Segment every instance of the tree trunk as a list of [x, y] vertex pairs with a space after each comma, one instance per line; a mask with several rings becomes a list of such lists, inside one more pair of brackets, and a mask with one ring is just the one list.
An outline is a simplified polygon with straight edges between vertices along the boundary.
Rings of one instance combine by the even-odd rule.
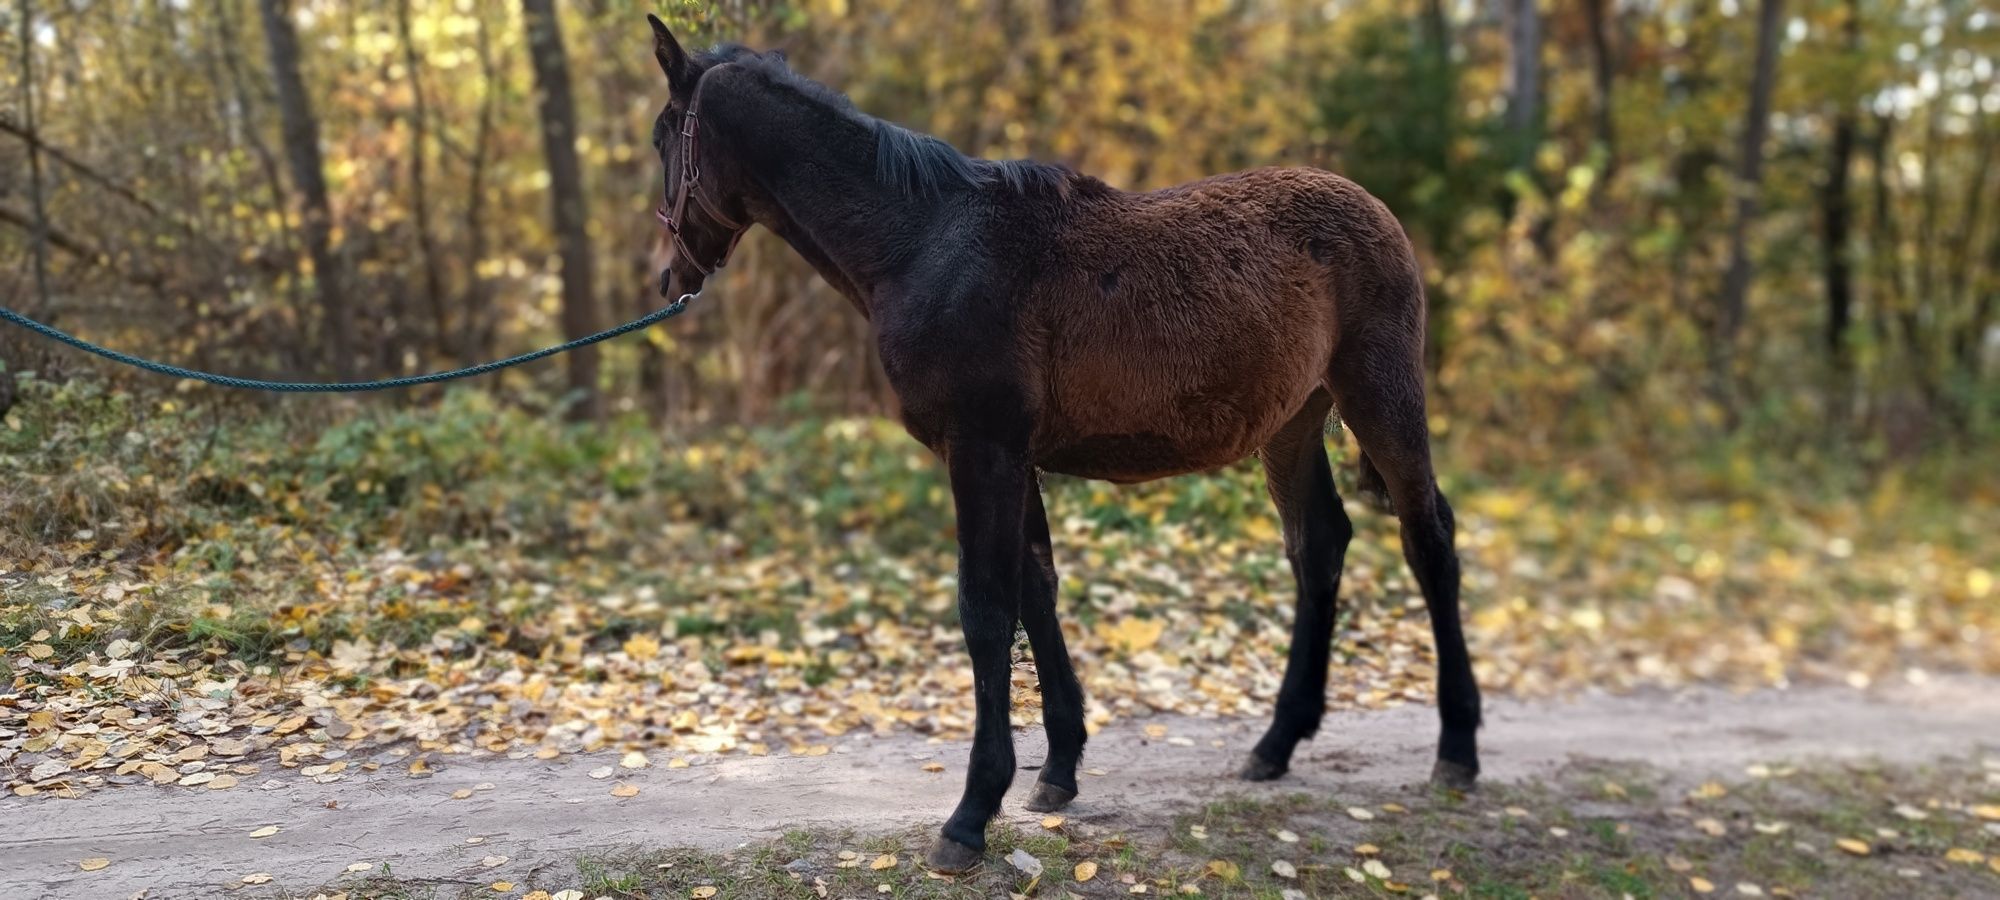
[[1591, 43], [1596, 100], [1595, 119], [1596, 140], [1602, 146], [1605, 156], [1603, 179], [1607, 183], [1616, 171], [1617, 159], [1613, 100], [1614, 72], [1609, 41], [1606, 5], [1610, 0], [1583, 0]]
[[1505, 0], [1504, 6], [1509, 57], [1506, 90], [1506, 126], [1515, 144], [1515, 166], [1524, 169], [1531, 169], [1538, 145], [1541, 122], [1541, 71], [1542, 23], [1536, 0]]
[[[1837, 418], [1845, 415], [1851, 388], [1852, 364], [1847, 335], [1852, 321], [1853, 297], [1851, 252], [1852, 206], [1850, 193], [1851, 169], [1857, 137], [1857, 98], [1852, 91], [1840, 91], [1834, 101], [1839, 105], [1834, 117], [1827, 176], [1821, 192], [1821, 237], [1827, 305], [1825, 347], [1832, 374], [1833, 411]], [[1844, 6], [1843, 41], [1845, 53], [1851, 57], [1859, 55], [1861, 13], [1858, 0], [1847, 0]]]
[[[563, 270], [563, 302], [562, 321], [566, 337], [576, 339], [597, 331], [592, 257], [583, 180], [575, 144], [577, 129], [565, 49], [552, 0], [522, 0], [529, 46], [535, 78], [544, 149], [550, 177], [553, 219]], [[569, 354], [569, 385], [578, 402], [570, 409], [573, 417], [596, 420], [604, 417], [604, 404], [598, 385], [599, 359], [593, 346]]]
[[297, 36], [290, 17], [289, 0], [258, 0], [279, 102], [283, 136], [291, 175], [302, 202], [302, 231], [314, 269], [314, 283], [321, 307], [324, 336], [336, 378], [352, 378], [354, 320], [345, 292], [344, 273], [332, 244], [332, 222], [320, 145], [319, 125], [313, 113], [301, 71]]
[[399, 0], [397, 8], [397, 28], [407, 80], [413, 95], [408, 116], [411, 133], [411, 199], [425, 305], [431, 319], [433, 352], [450, 356], [453, 334], [449, 326], [438, 261], [439, 255], [431, 226], [427, 161], [429, 120], [427, 103], [420, 71], [421, 62], [415, 48], [411, 24], [411, 0]]
[[500, 90], [497, 60], [492, 51], [490, 28], [485, 10], [476, 7], [473, 13], [476, 23], [476, 40], [482, 78], [482, 97], [468, 169], [467, 189], [468, 196], [463, 227], [467, 234], [466, 283], [460, 305], [459, 333], [455, 341], [461, 365], [471, 365], [488, 355], [495, 319], [489, 313], [493, 287], [481, 267], [487, 251], [486, 181]]
[[1714, 385], [1725, 398], [1733, 370], [1735, 345], [1745, 317], [1747, 293], [1752, 274], [1748, 245], [1748, 231], [1759, 214], [1765, 143], [1776, 70], [1779, 34], [1783, 24], [1781, 0], [1763, 0], [1758, 22], [1756, 59], [1735, 177], [1736, 214], [1730, 237], [1730, 261], [1717, 302], [1717, 314], [1711, 351]]
[[1852, 367], [1846, 340], [1852, 317], [1852, 284], [1849, 248], [1852, 216], [1850, 197], [1850, 174], [1857, 127], [1855, 114], [1850, 103], [1845, 103], [1834, 122], [1826, 180], [1821, 192], [1821, 237], [1827, 305], [1825, 347], [1837, 384], [1843, 389]]
[[[42, 145], [39, 139], [31, 136], [26, 142], [28, 162], [28, 185], [33, 224], [31, 234], [33, 269], [39, 315], [48, 316], [52, 313], [48, 274], [49, 228], [45, 202], [42, 163]], [[37, 132], [36, 107], [37, 102], [33, 52], [34, 40], [32, 24], [35, 15], [32, 0], [22, 0], [19, 7], [20, 49], [20, 103], [23, 133], [32, 136]]]

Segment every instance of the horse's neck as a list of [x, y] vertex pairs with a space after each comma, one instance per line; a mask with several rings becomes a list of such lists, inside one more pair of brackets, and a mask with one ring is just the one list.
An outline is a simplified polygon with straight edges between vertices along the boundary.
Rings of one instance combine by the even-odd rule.
[[[810, 132], [797, 129], [763, 129], [751, 124], [741, 127], [741, 139], [749, 142], [752, 177], [758, 182], [770, 205], [759, 221], [783, 239], [867, 317], [875, 313], [878, 288], [899, 278], [908, 267], [912, 248], [918, 247], [933, 216], [922, 200], [881, 184], [875, 174], [874, 137], [847, 120], [835, 120], [836, 139], [806, 142], [787, 136]], [[832, 116], [821, 110], [809, 110], [804, 114]]]

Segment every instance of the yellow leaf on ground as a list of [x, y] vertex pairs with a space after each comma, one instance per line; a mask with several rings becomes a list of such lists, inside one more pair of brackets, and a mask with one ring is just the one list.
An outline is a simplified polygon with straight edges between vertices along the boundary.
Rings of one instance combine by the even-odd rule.
[[622, 768], [631, 769], [643, 769], [649, 765], [648, 757], [641, 751], [630, 751], [622, 756], [619, 764]]
[[1707, 894], [1712, 893], [1715, 889], [1714, 884], [1706, 879], [1697, 876], [1689, 878], [1689, 884], [1691, 889], [1698, 894]]
[[1095, 861], [1085, 861], [1077, 864], [1074, 870], [1074, 877], [1077, 882], [1089, 882], [1097, 875], [1099, 866]]
[[1964, 848], [1953, 848], [1947, 851], [1946, 857], [1948, 861], [1976, 865], [1986, 860], [1984, 853]]
[[1361, 867], [1365, 873], [1381, 880], [1387, 880], [1393, 875], [1392, 871], [1387, 865], [1376, 859], [1369, 859], [1364, 861]]
[[1095, 628], [1096, 634], [1108, 644], [1127, 653], [1135, 653], [1149, 649], [1157, 644], [1164, 631], [1165, 623], [1164, 619], [1147, 619], [1125, 614], [1114, 621], [1100, 621]]
[[492, 890], [499, 893], [508, 893], [514, 890], [515, 886], [514, 882], [504, 881], [496, 881], [489, 886]]
[[243, 876], [241, 880], [242, 884], [257, 885], [264, 884], [270, 882], [273, 878], [272, 874], [259, 872]]
[[946, 769], [942, 764], [933, 761], [922, 765], [922, 771], [933, 773], [938, 773], [942, 772]]
[[269, 837], [278, 834], [281, 830], [279, 826], [272, 825], [263, 827], [253, 831], [249, 835], [251, 838], [258, 839]]
[[2000, 805], [1990, 804], [1973, 806], [1970, 811], [1979, 818], [1992, 821], [2000, 821]]
[[1041, 821], [1041, 826], [1048, 830], [1055, 830], [1061, 828], [1065, 821], [1064, 817], [1056, 815], [1047, 815]]
[[1836, 841], [1836, 845], [1842, 850], [1850, 854], [1858, 856], [1867, 856], [1871, 854], [1872, 850], [1869, 844], [1862, 840], [1851, 838], [1841, 838]]
[[696, 900], [704, 900], [715, 897], [719, 890], [714, 886], [700, 886], [695, 888], [691, 891], [690, 896]]
[[1430, 876], [1431, 880], [1438, 882], [1442, 882], [1451, 880], [1453, 873], [1448, 869], [1439, 868], [1431, 871]]
[[1359, 821], [1368, 821], [1375, 818], [1375, 813], [1365, 808], [1359, 807], [1350, 807], [1345, 810], [1349, 816]]
[[899, 862], [898, 858], [893, 854], [882, 854], [875, 858], [869, 865], [870, 870], [880, 871], [896, 867]]
[[610, 792], [613, 797], [627, 798], [635, 796], [639, 793], [639, 788], [634, 785], [620, 783], [613, 788]]
[[1228, 881], [1236, 881], [1240, 876], [1240, 866], [1233, 861], [1217, 859], [1211, 861], [1206, 865], [1205, 872]]
[[80, 861], [79, 866], [82, 871], [95, 871], [103, 869], [110, 865], [110, 859], [101, 857], [87, 858]]

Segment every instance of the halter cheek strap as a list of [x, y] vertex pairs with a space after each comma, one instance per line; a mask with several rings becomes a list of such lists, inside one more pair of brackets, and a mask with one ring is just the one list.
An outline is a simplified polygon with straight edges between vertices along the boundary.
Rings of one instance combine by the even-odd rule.
[[[748, 229], [748, 224], [739, 223], [719, 210], [700, 189], [699, 142], [699, 109], [702, 97], [699, 84], [685, 114], [681, 133], [681, 178], [669, 208], [656, 209], [656, 217], [671, 233], [679, 258], [685, 260], [706, 276], [725, 266], [736, 246]], [[709, 218], [731, 231], [732, 235], [720, 258], [710, 264], [703, 264], [693, 253], [683, 237], [688, 206], [691, 197]]]

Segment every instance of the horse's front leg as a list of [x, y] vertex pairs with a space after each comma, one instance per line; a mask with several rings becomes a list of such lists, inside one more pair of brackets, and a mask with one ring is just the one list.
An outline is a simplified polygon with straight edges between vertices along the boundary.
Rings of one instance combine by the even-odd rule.
[[986, 846], [985, 832], [1015, 774], [1015, 758], [1010, 729], [1010, 651], [1020, 604], [1024, 514], [1033, 482], [1024, 451], [991, 442], [955, 441], [944, 452], [955, 502], [960, 552], [959, 607], [963, 631], [973, 667], [977, 719], [964, 794], [927, 858], [930, 867], [943, 872], [963, 872], [979, 862]]

